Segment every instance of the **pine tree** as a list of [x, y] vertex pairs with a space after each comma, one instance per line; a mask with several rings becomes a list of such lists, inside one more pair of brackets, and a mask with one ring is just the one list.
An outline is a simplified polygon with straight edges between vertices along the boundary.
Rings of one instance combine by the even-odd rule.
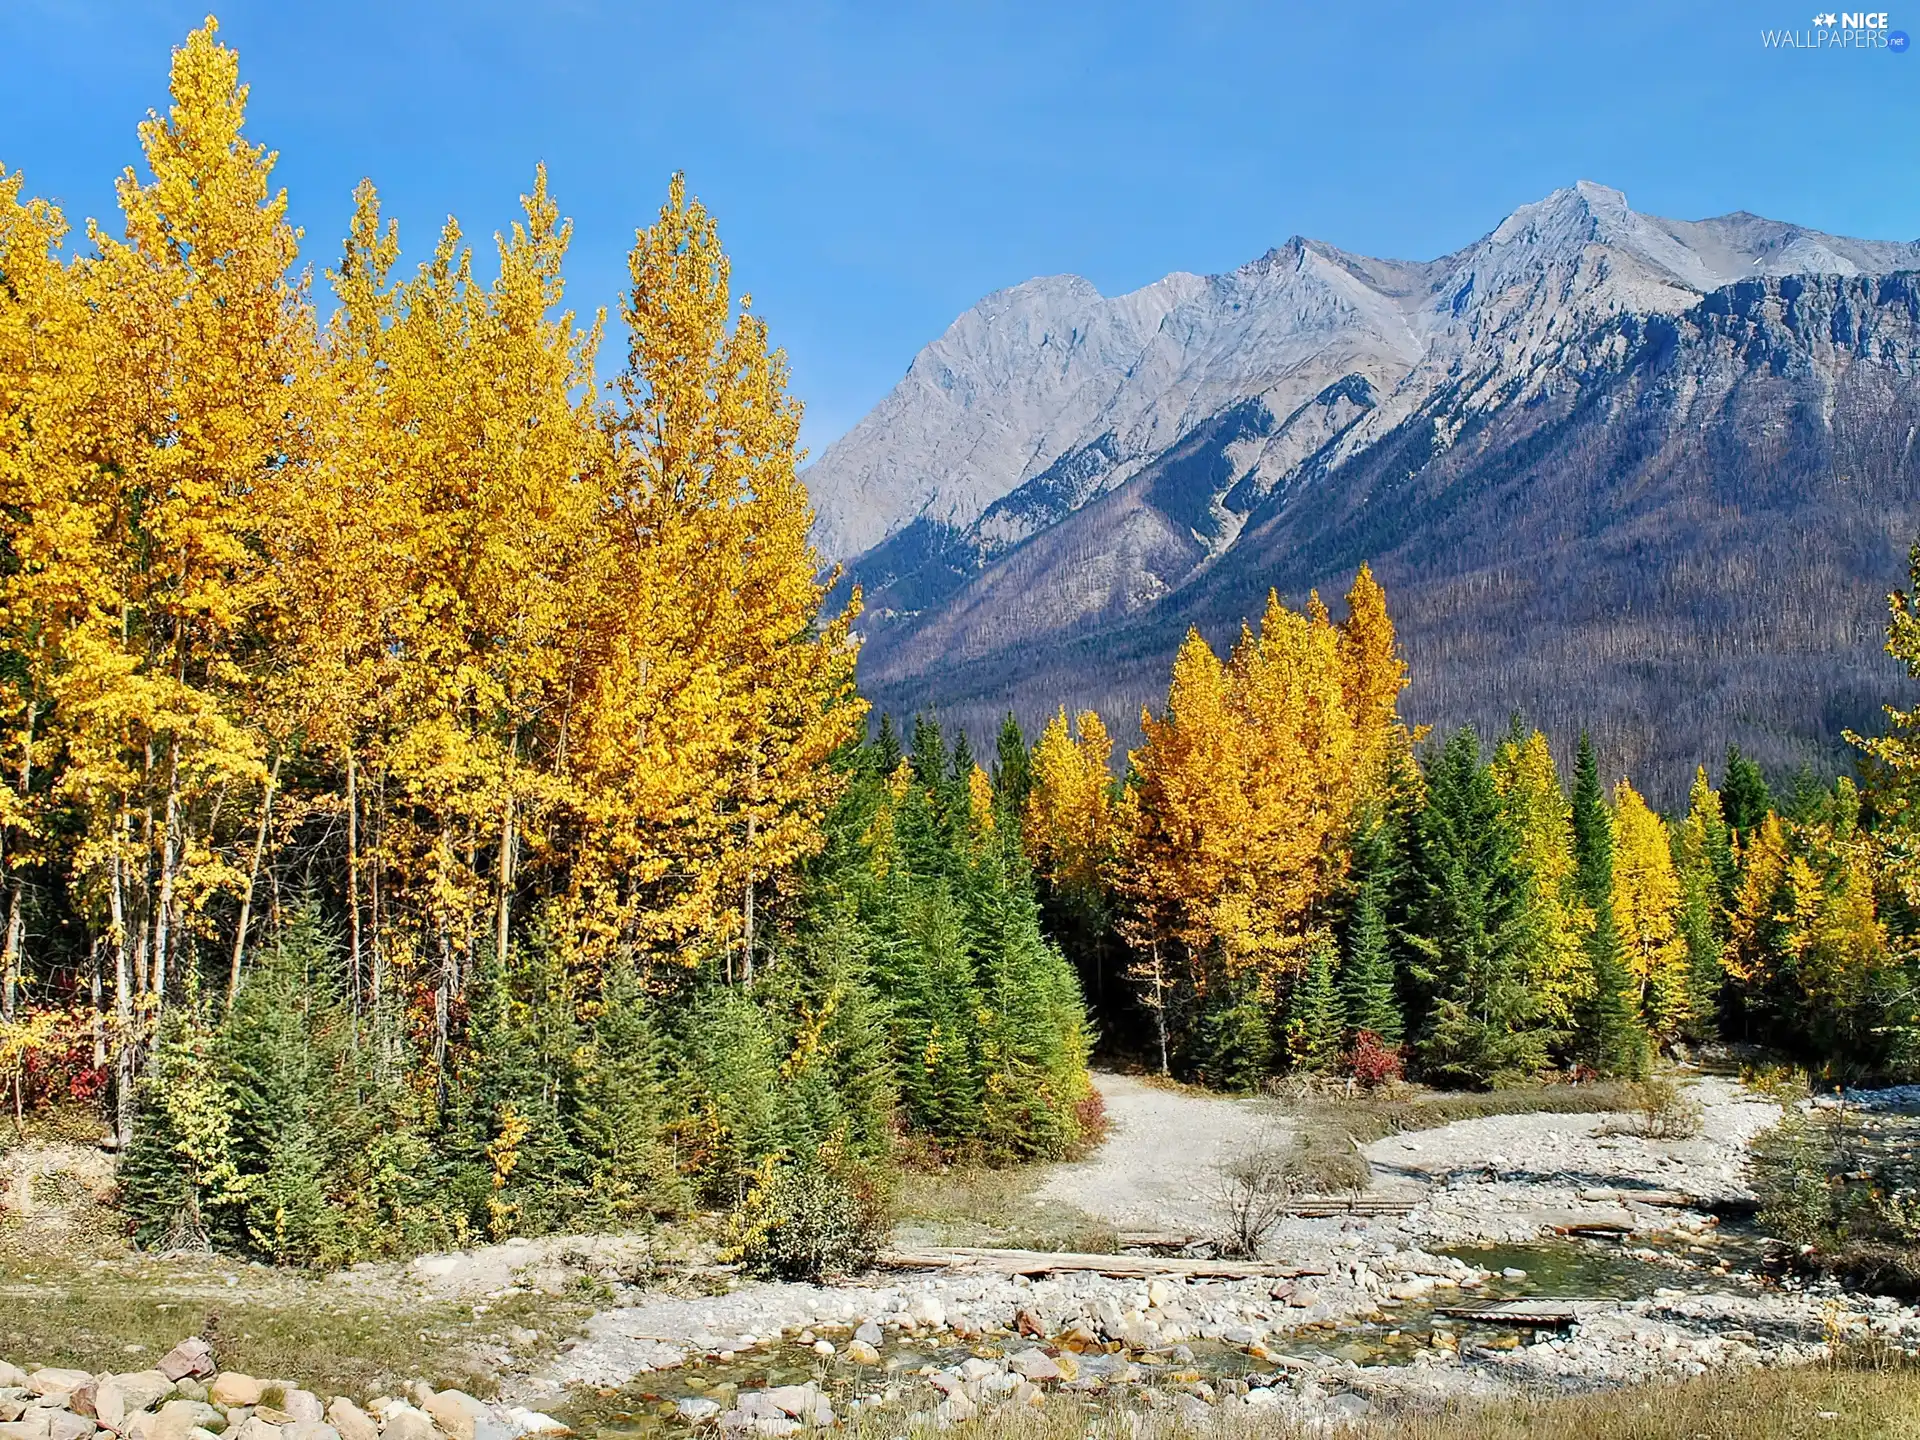
[[665, 1142], [667, 1122], [658, 1040], [646, 1012], [645, 999], [629, 968], [616, 966], [607, 977], [577, 1086], [573, 1124], [584, 1159], [588, 1212], [599, 1224], [616, 1224], [681, 1210], [688, 1198], [670, 1147]]
[[1015, 714], [1010, 710], [1004, 718], [998, 733], [992, 780], [1003, 833], [1010, 822], [1016, 829], [1025, 813], [1031, 784], [1030, 756], [1025, 738]]
[[1721, 794], [1726, 821], [1738, 841], [1744, 845], [1774, 808], [1771, 793], [1764, 775], [1759, 766], [1734, 745], [1728, 745]]
[[1690, 1039], [1711, 1039], [1716, 1029], [1719, 998], [1724, 978], [1722, 957], [1726, 941], [1726, 904], [1733, 867], [1729, 828], [1723, 818], [1720, 795], [1711, 788], [1704, 767], [1699, 767], [1690, 791], [1688, 816], [1672, 832], [1672, 857], [1681, 892], [1677, 925], [1688, 956], [1688, 988], [1694, 1004], [1685, 1029]]
[[1610, 906], [1598, 910], [1588, 949], [1593, 972], [1592, 986], [1580, 1009], [1579, 1053], [1600, 1075], [1638, 1080], [1647, 1074], [1651, 1056], [1651, 1041], [1640, 1018], [1636, 983], [1626, 961]]
[[890, 714], [883, 712], [880, 717], [877, 732], [871, 747], [873, 773], [883, 778], [892, 775], [903, 757], [899, 739]]
[[1586, 732], [1582, 730], [1575, 762], [1575, 782], [1570, 811], [1575, 864], [1574, 885], [1580, 902], [1594, 914], [1611, 903], [1613, 884], [1613, 832], [1593, 748]]
[[1371, 1032], [1389, 1045], [1399, 1045], [1404, 1031], [1396, 990], [1395, 967], [1379, 880], [1370, 879], [1362, 888], [1348, 927], [1346, 956], [1339, 969], [1342, 999], [1348, 1033]]
[[1427, 1003], [1414, 1048], [1424, 1072], [1445, 1083], [1480, 1085], [1538, 1070], [1545, 1061], [1550, 1034], [1538, 1024], [1538, 1003], [1523, 983], [1540, 943], [1530, 884], [1516, 863], [1517, 843], [1502, 815], [1490, 768], [1482, 763], [1477, 735], [1467, 726], [1454, 735], [1428, 770], [1428, 801], [1420, 819], [1413, 856], [1414, 907], [1407, 938], [1416, 958], [1409, 968]]
[[1330, 1074], [1337, 1068], [1342, 1054], [1346, 1022], [1335, 950], [1330, 938], [1322, 936], [1313, 942], [1309, 949], [1306, 967], [1295, 983], [1289, 1007], [1287, 1040], [1290, 1057], [1296, 1067], [1313, 1074]]

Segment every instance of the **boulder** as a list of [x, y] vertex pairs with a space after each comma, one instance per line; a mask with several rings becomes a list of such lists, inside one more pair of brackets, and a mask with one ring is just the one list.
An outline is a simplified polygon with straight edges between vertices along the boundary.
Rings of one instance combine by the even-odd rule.
[[696, 1425], [711, 1421], [721, 1413], [722, 1408], [718, 1402], [702, 1397], [679, 1400], [675, 1408], [680, 1418]]
[[939, 1300], [930, 1293], [922, 1293], [913, 1297], [908, 1307], [908, 1312], [915, 1324], [936, 1328], [942, 1327], [946, 1321], [946, 1315], [944, 1307]]
[[335, 1397], [327, 1408], [326, 1416], [342, 1440], [378, 1440], [379, 1432], [378, 1426], [372, 1417], [346, 1397]]
[[845, 1353], [847, 1359], [854, 1363], [869, 1366], [878, 1364], [881, 1358], [880, 1353], [874, 1344], [856, 1338], [847, 1345]]
[[854, 1331], [854, 1338], [870, 1347], [878, 1347], [885, 1337], [882, 1327], [876, 1320], [868, 1318]]
[[404, 1402], [386, 1407], [386, 1415], [381, 1416], [380, 1433], [388, 1440], [434, 1440], [434, 1422], [423, 1409], [418, 1409]]
[[283, 1440], [283, 1433], [281, 1427], [262, 1418], [256, 1414], [243, 1420], [232, 1434], [232, 1440]]
[[43, 1407], [34, 1407], [25, 1411], [19, 1419], [8, 1422], [0, 1422], [0, 1440], [48, 1440], [51, 1411]]
[[520, 1407], [514, 1407], [507, 1412], [509, 1420], [525, 1435], [558, 1435], [571, 1433], [569, 1427], [550, 1415]]
[[144, 1440], [186, 1440], [187, 1431], [196, 1427], [217, 1432], [226, 1430], [227, 1420], [223, 1413], [205, 1402], [189, 1400], [173, 1400], [165, 1403], [145, 1428]]
[[30, 1373], [26, 1380], [26, 1388], [35, 1396], [68, 1395], [81, 1386], [92, 1382], [93, 1376], [84, 1370], [53, 1367], [43, 1367]]
[[1429, 1276], [1416, 1276], [1392, 1286], [1388, 1292], [1392, 1299], [1410, 1301], [1422, 1299], [1428, 1296], [1434, 1288], [1434, 1282]]
[[1035, 1382], [1061, 1379], [1061, 1372], [1055, 1361], [1042, 1350], [1034, 1348], [1011, 1355], [1007, 1361], [1008, 1369], [1025, 1380]]
[[474, 1440], [479, 1427], [487, 1418], [486, 1407], [473, 1397], [454, 1388], [433, 1393], [422, 1407], [440, 1429], [453, 1440]]
[[129, 1416], [158, 1404], [174, 1391], [174, 1382], [157, 1369], [107, 1376], [98, 1382], [94, 1396], [95, 1417], [104, 1425], [117, 1431], [123, 1429]]
[[227, 1371], [218, 1374], [208, 1388], [208, 1402], [221, 1407], [250, 1407], [258, 1405], [265, 1387], [262, 1381], [241, 1372]]
[[283, 1387], [283, 1398], [281, 1407], [294, 1421], [314, 1423], [324, 1421], [324, 1408], [319, 1397], [310, 1391], [294, 1387]]
[[333, 1426], [322, 1421], [296, 1420], [282, 1427], [283, 1440], [341, 1440], [339, 1433]]
[[436, 1440], [433, 1422], [425, 1412], [403, 1403], [397, 1403], [388, 1408], [385, 1414], [382, 1432], [384, 1440]]
[[200, 1337], [190, 1337], [181, 1341], [158, 1362], [155, 1368], [170, 1380], [176, 1381], [189, 1377], [202, 1379], [214, 1376], [216, 1369], [210, 1344]]
[[48, 1431], [48, 1440], [90, 1440], [98, 1428], [93, 1419], [68, 1411], [55, 1410], [51, 1412]]
[[23, 1387], [27, 1380], [26, 1372], [6, 1361], [0, 1359], [0, 1388]]

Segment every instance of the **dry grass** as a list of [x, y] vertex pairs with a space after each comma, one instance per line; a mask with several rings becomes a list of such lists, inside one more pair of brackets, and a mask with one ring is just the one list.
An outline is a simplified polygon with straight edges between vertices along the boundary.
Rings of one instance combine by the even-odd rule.
[[895, 1195], [897, 1232], [903, 1242], [936, 1245], [990, 1245], [1039, 1250], [1111, 1253], [1118, 1249], [1115, 1229], [1072, 1207], [1038, 1202], [1034, 1195], [1048, 1171], [1043, 1165], [998, 1168], [955, 1166], [939, 1170], [904, 1172]]
[[[1363, 1421], [1331, 1432], [1285, 1425], [1272, 1418], [1226, 1417], [1198, 1432], [1164, 1411], [1128, 1416], [1114, 1410], [1057, 1399], [1042, 1409], [992, 1411], [966, 1431], [976, 1440], [1307, 1440], [1308, 1436], [1346, 1440], [1817, 1440], [1920, 1440], [1920, 1376], [1911, 1371], [1865, 1371], [1819, 1367], [1711, 1376], [1683, 1383], [1630, 1388], [1587, 1395], [1494, 1403], [1435, 1414]], [[852, 1428], [859, 1440], [891, 1440], [903, 1429], [903, 1417], [889, 1410], [863, 1414]]]
[[521, 1294], [491, 1302], [479, 1316], [466, 1303], [413, 1301], [376, 1289], [212, 1258], [173, 1261], [126, 1254], [116, 1259], [0, 1258], [0, 1356], [19, 1364], [69, 1365], [94, 1371], [144, 1369], [184, 1336], [200, 1333], [212, 1341], [220, 1364], [260, 1376], [296, 1381], [307, 1388], [364, 1399], [417, 1377], [492, 1394], [498, 1383], [498, 1364], [487, 1354], [513, 1326], [540, 1331], [536, 1352], [550, 1352], [559, 1339], [571, 1334], [589, 1309], [586, 1298]]

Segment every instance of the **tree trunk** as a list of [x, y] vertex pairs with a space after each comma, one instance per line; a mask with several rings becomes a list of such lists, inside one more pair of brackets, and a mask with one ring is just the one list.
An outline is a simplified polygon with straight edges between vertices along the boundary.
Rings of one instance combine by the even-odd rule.
[[229, 1008], [233, 1004], [241, 981], [245, 949], [257, 879], [269, 831], [270, 812], [276, 791], [282, 756], [277, 751], [265, 787], [256, 835], [256, 840], [240, 907], [232, 955], [228, 999]]
[[505, 800], [497, 862], [499, 892], [496, 919], [496, 963], [503, 967], [507, 962], [512, 902], [515, 879], [515, 838], [514, 825], [515, 811], [513, 795], [509, 788]]
[[176, 869], [178, 865], [179, 808], [178, 797], [178, 739], [170, 745], [168, 782], [163, 817], [160, 884], [153, 919], [154, 948], [153, 963], [153, 990], [157, 1012], [164, 1007], [171, 942]]
[[[116, 1022], [115, 1089], [117, 1147], [123, 1155], [131, 1141], [133, 1118], [133, 1077], [136, 1063], [131, 938], [126, 921], [124, 889], [125, 858], [123, 845], [116, 844], [111, 860], [109, 900], [115, 963], [115, 1018]], [[127, 817], [123, 805], [119, 840], [124, 841]]]
[[356, 759], [350, 749], [346, 757], [347, 857], [347, 894], [350, 940], [350, 1002], [352, 1011], [357, 1018], [360, 1011], [360, 993], [363, 962], [362, 928], [359, 888], [358, 800]]
[[[24, 876], [20, 873], [16, 861], [16, 868], [10, 879], [10, 898], [4, 957], [0, 962], [0, 1017], [10, 1021], [14, 1018], [17, 992], [20, 981], [20, 963], [23, 934], [23, 906]], [[31, 784], [33, 736], [38, 712], [38, 706], [29, 703], [26, 715], [26, 730], [20, 766], [19, 794], [22, 804], [26, 804]], [[0, 828], [0, 869], [4, 868], [4, 830]]]
[[1154, 941], [1151, 948], [1153, 970], [1154, 998], [1153, 1006], [1156, 1024], [1160, 1064], [1160, 1072], [1163, 1076], [1170, 1074], [1167, 1028], [1165, 1009], [1165, 987], [1164, 974], [1159, 943]]

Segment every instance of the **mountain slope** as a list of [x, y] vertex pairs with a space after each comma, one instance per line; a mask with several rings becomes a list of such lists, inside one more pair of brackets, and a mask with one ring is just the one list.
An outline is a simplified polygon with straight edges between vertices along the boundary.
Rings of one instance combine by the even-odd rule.
[[[880, 537], [849, 559], [871, 602], [862, 680], [891, 709], [933, 705], [978, 728], [1012, 704], [1030, 719], [1060, 703], [1098, 703], [1125, 727], [1164, 690], [1166, 661], [1189, 622], [1225, 643], [1273, 586], [1298, 599], [1309, 586], [1338, 590], [1365, 557], [1388, 584], [1417, 679], [1408, 710], [1422, 720], [1500, 725], [1514, 709], [1561, 732], [1593, 724], [1614, 764], [1634, 767], [1665, 797], [1683, 790], [1689, 763], [1734, 739], [1778, 765], [1832, 762], [1843, 725], [1871, 724], [1894, 674], [1876, 655], [1885, 597], [1920, 514], [1914, 447], [1917, 247], [1838, 239], [1743, 215], [1680, 223], [1635, 215], [1617, 193], [1585, 184], [1519, 210], [1481, 242], [1426, 266], [1370, 261], [1297, 240], [1225, 278], [1171, 277], [1151, 303], [1102, 302], [1081, 282], [1032, 291], [1017, 334], [972, 314], [914, 363], [957, 377], [930, 406], [907, 383], [808, 472], [827, 546]], [[1064, 327], [1040, 313], [1042, 293], [1070, 295], [1078, 318]]]

